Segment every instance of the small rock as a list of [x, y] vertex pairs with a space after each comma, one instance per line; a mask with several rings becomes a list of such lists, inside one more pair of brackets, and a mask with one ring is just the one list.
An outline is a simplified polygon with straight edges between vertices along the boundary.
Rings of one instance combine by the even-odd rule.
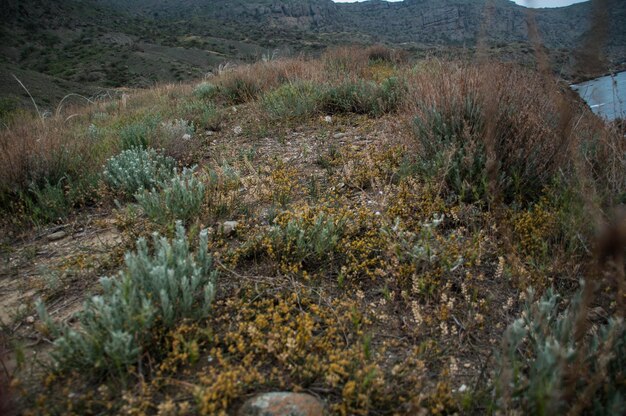
[[212, 136], [216, 133], [215, 132], [211, 130], [207, 130], [209, 131], [206, 131], [206, 136]]
[[58, 231], [48, 235], [48, 237], [47, 237], [49, 241], [55, 241], [60, 240], [66, 237], [67, 235], [67, 233], [65, 231], [61, 230], [59, 231]]
[[33, 316], [29, 316], [26, 318], [26, 322], [29, 324], [33, 324], [35, 321], [35, 317]]
[[227, 221], [223, 223], [223, 233], [227, 236], [234, 234], [239, 223], [238, 221]]
[[337, 133], [333, 135], [333, 138], [339, 140], [337, 139], [341, 139], [347, 136], [347, 134], [345, 133]]
[[327, 123], [332, 123], [332, 117], [328, 115], [326, 117], [325, 115], [324, 121]]
[[245, 402], [239, 412], [239, 416], [321, 416], [326, 414], [324, 404], [319, 400], [311, 395], [299, 393], [278, 392], [257, 395]]
[[186, 140], [190, 140], [192, 136], [191, 135], [187, 133], [188, 134], [184, 134], [182, 137], [182, 139]]

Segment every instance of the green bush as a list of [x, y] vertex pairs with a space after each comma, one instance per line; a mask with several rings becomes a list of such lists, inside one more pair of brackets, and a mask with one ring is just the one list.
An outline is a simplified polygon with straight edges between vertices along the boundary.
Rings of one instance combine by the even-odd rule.
[[157, 116], [151, 116], [141, 121], [124, 126], [119, 130], [120, 141], [120, 145], [123, 150], [126, 150], [137, 147], [141, 147], [145, 148], [149, 146], [155, 134], [161, 118]]
[[209, 100], [215, 98], [219, 92], [219, 88], [211, 83], [206, 82], [202, 82], [195, 87], [193, 91], [193, 95], [197, 98], [203, 100]]
[[194, 169], [187, 169], [185, 168], [181, 174], [176, 175], [172, 178], [162, 183], [162, 189], [143, 190], [137, 193], [135, 197], [145, 214], [154, 221], [161, 224], [165, 224], [173, 219], [187, 221], [200, 213], [205, 197], [205, 184], [194, 175]]
[[285, 84], [272, 91], [265, 94], [261, 99], [261, 106], [268, 114], [273, 119], [295, 119], [309, 116], [315, 113], [318, 109], [321, 96], [320, 87], [310, 82], [298, 82]]
[[184, 103], [181, 109], [185, 116], [191, 120], [194, 126], [200, 129], [219, 130], [222, 122], [222, 113], [218, 106], [213, 103], [194, 99], [195, 100], [188, 101]]
[[132, 195], [143, 189], [150, 189], [160, 187], [162, 183], [173, 175], [176, 164], [174, 159], [160, 155], [153, 149], [133, 148], [122, 152], [118, 155], [111, 158], [107, 161], [103, 175], [106, 182], [111, 188], [128, 196]]
[[403, 101], [408, 90], [408, 88], [405, 81], [397, 77], [389, 77], [381, 82], [378, 93], [377, 103], [378, 107], [377, 110], [380, 114], [389, 113], [396, 111]]
[[347, 81], [335, 86], [333, 86], [327, 89], [324, 96], [322, 106], [324, 112], [331, 114], [338, 114], [351, 113], [366, 114], [373, 110], [376, 93], [376, 87], [375, 83], [362, 81], [355, 82], [351, 81]]
[[200, 319], [208, 315], [214, 297], [217, 273], [213, 268], [212, 258], [208, 253], [208, 235], [205, 229], [200, 234], [199, 245], [195, 253], [191, 252], [184, 228], [180, 223], [176, 223], [176, 237], [171, 242], [157, 234], [153, 236], [154, 253], [150, 254], [146, 240], [142, 238], [137, 241], [136, 252], [126, 253], [125, 268], [117, 277], [105, 277], [101, 279], [102, 294], [86, 301], [82, 311], [77, 315], [79, 326], [75, 328], [64, 325], [58, 325], [52, 322], [43, 303], [38, 302], [37, 309], [46, 328], [55, 339], [51, 355], [59, 370], [73, 370], [84, 371], [93, 376], [109, 375], [124, 378], [147, 354], [158, 354], [158, 336], [165, 330], [171, 329], [185, 319]]
[[521, 317], [508, 327], [504, 335], [503, 349], [498, 371], [498, 382], [495, 389], [496, 407], [509, 412], [517, 410], [529, 414], [541, 415], [568, 414], [618, 415], [626, 414], [626, 327], [622, 317], [611, 318], [595, 327], [587, 323], [588, 315], [587, 306], [582, 305], [582, 293], [576, 294], [565, 312], [559, 313], [559, 297], [550, 290], [541, 300], [535, 301], [533, 291], [529, 289], [526, 305]]
[[71, 207], [71, 203], [67, 197], [65, 192], [66, 182], [64, 178], [56, 184], [47, 183], [42, 186], [37, 186], [32, 183], [28, 190], [28, 193], [24, 194], [22, 198], [25, 204], [25, 209], [33, 223], [47, 223], [56, 221], [60, 219], [65, 219]]
[[340, 114], [347, 113], [366, 114], [377, 117], [387, 113], [395, 111], [401, 103], [406, 92], [406, 87], [404, 83], [394, 76], [385, 80], [380, 84], [370, 81], [346, 81], [336, 86], [331, 86], [326, 90], [322, 99], [321, 107], [324, 112], [331, 114]]
[[220, 96], [227, 101], [233, 104], [241, 104], [251, 100], [255, 99], [262, 90], [258, 80], [251, 74], [237, 73], [233, 72], [226, 77], [219, 86]]
[[85, 173], [81, 178], [74, 179], [69, 176], [64, 176], [57, 183], [53, 183], [46, 181], [43, 185], [39, 185], [32, 183], [26, 191], [20, 192], [18, 200], [21, 202], [25, 219], [34, 224], [40, 225], [66, 219], [72, 208], [86, 204], [94, 200], [100, 177], [98, 174]]
[[486, 169], [486, 155], [484, 143], [475, 136], [484, 135], [482, 110], [475, 98], [467, 97], [464, 102], [454, 102], [446, 108], [428, 108], [423, 111], [423, 115], [415, 119], [415, 130], [421, 146], [421, 151], [419, 163], [423, 172], [426, 176], [433, 177], [443, 174], [448, 187], [462, 200], [469, 201], [475, 201], [480, 200], [486, 196], [488, 189], [488, 181]]
[[311, 219], [293, 218], [280, 225], [273, 226], [269, 232], [268, 236], [274, 254], [284, 263], [301, 265], [308, 269], [321, 266], [331, 260], [337, 251], [339, 243], [346, 230], [346, 221], [342, 219], [336, 219], [326, 213], [321, 213]]

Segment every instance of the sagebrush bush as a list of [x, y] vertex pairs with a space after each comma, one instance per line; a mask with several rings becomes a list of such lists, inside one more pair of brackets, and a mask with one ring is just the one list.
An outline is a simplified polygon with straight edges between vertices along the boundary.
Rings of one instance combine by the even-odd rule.
[[488, 181], [486, 169], [486, 154], [485, 145], [476, 136], [484, 134], [484, 122], [481, 108], [475, 97], [467, 97], [461, 101], [454, 101], [444, 108], [426, 108], [421, 115], [414, 120], [417, 137], [421, 140], [422, 152], [420, 156], [420, 164], [424, 174], [430, 177], [436, 176], [442, 172], [450, 189], [459, 196], [461, 200], [467, 200], [474, 201], [482, 199], [488, 193]]
[[285, 84], [263, 95], [261, 99], [261, 105], [271, 118], [276, 120], [285, 119], [295, 119], [312, 115], [318, 110], [321, 95], [320, 91], [321, 87], [310, 82], [296, 82]]
[[561, 313], [559, 309], [560, 297], [550, 290], [540, 299], [536, 301], [534, 291], [528, 290], [527, 302], [521, 317], [508, 327], [504, 334], [502, 354], [497, 372], [499, 381], [495, 389], [496, 407], [509, 412], [516, 410], [530, 414], [543, 415], [564, 414], [576, 410], [573, 414], [612, 415], [626, 414], [626, 327], [622, 317], [614, 317], [594, 328], [583, 322], [588, 318], [586, 306], [581, 306], [581, 292], [574, 296], [568, 308]]
[[115, 277], [105, 277], [100, 280], [103, 294], [93, 297], [84, 303], [83, 310], [76, 315], [80, 326], [75, 328], [52, 322], [43, 303], [38, 302], [37, 309], [47, 331], [55, 338], [53, 350], [50, 354], [60, 371], [76, 370], [95, 376], [105, 375], [126, 378], [148, 354], [159, 354], [159, 338], [163, 329], [168, 330], [187, 319], [199, 319], [208, 315], [215, 294], [217, 274], [213, 267], [212, 258], [208, 252], [208, 235], [206, 230], [201, 231], [197, 251], [192, 252], [183, 227], [179, 221], [176, 225], [176, 237], [171, 241], [155, 233], [152, 244], [153, 250], [149, 249], [147, 241], [142, 238], [137, 241], [136, 252], [128, 252], [125, 257], [125, 269]]
[[385, 79], [380, 83], [377, 100], [377, 107], [376, 111], [379, 116], [385, 113], [390, 113], [396, 111], [400, 106], [405, 98], [407, 91], [406, 81], [398, 77], [393, 76]]
[[271, 251], [281, 262], [305, 267], [309, 269], [320, 266], [331, 260], [337, 251], [338, 245], [345, 231], [346, 221], [340, 218], [335, 218], [322, 212], [311, 218], [290, 218], [286, 222], [278, 220], [279, 224], [272, 227], [268, 234], [268, 243], [271, 247]]
[[205, 197], [205, 184], [194, 175], [194, 168], [189, 169], [184, 168], [182, 172], [167, 180], [161, 183], [161, 189], [142, 190], [135, 194], [136, 199], [146, 215], [154, 221], [161, 224], [165, 224], [169, 221], [176, 220], [188, 221], [200, 213]]
[[[414, 93], [416, 115], [414, 125], [420, 156], [429, 174], [443, 180], [449, 190], [467, 200], [487, 200], [495, 197], [495, 192], [505, 202], [523, 204], [535, 201], [558, 172], [573, 172], [572, 156], [580, 139], [570, 131], [574, 109], [563, 112], [559, 111], [561, 91], [557, 85], [546, 85], [535, 75], [502, 65], [485, 68], [480, 66], [439, 68], [436, 76], [431, 73], [418, 73], [411, 84], [416, 86]], [[523, 84], [524, 88], [511, 88]]]
[[107, 161], [103, 174], [106, 183], [114, 190], [129, 196], [143, 189], [150, 189], [160, 187], [162, 183], [173, 175], [176, 164], [174, 159], [161, 155], [153, 149], [135, 148], [123, 151], [118, 155], [111, 158]]

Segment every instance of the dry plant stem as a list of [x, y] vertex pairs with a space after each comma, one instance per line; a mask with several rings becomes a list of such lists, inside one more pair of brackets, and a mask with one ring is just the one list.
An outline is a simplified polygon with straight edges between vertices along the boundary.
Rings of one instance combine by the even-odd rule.
[[27, 88], [18, 77], [13, 74], [12, 75], [13, 77], [27, 93], [30, 98], [32, 103], [35, 108], [36, 112], [38, 115], [42, 124], [44, 124], [44, 120], [43, 115], [39, 110], [39, 109], [33, 97], [30, 92]]
[[[568, 416], [576, 416], [580, 415], [590, 406], [593, 395], [603, 386], [607, 373], [607, 366], [612, 356], [612, 350], [615, 343], [615, 338], [617, 334], [613, 331], [606, 342], [605, 342], [599, 355], [599, 368], [595, 368], [595, 372], [591, 378], [587, 380], [587, 385], [581, 394], [577, 395], [574, 404], [568, 413]], [[573, 377], [576, 375], [572, 374], [570, 375]]]
[[584, 360], [587, 355], [587, 343], [583, 342], [583, 338], [588, 335], [591, 324], [589, 315], [596, 290], [601, 283], [609, 283], [613, 280], [618, 289], [617, 298], [617, 310], [616, 315], [622, 320], [624, 316], [624, 301], [626, 282], [624, 267], [624, 249], [626, 249], [626, 212], [621, 211], [616, 214], [615, 220], [606, 225], [598, 240], [594, 265], [589, 274], [592, 278], [585, 284], [580, 305], [578, 307], [574, 329], [574, 339], [580, 350], [575, 361], [569, 364], [563, 359], [560, 364], [565, 370], [564, 380], [566, 380], [563, 397], [566, 402], [573, 402], [574, 404], [570, 409], [569, 415], [579, 415], [587, 408], [594, 393], [601, 387], [608, 362], [611, 356], [616, 334], [612, 331], [608, 341], [602, 346], [602, 352], [599, 356], [605, 358], [599, 363], [600, 367], [592, 377], [586, 380], [587, 385], [582, 395], [577, 393], [576, 386], [580, 379], [581, 374], [589, 374], [589, 370], [584, 371], [586, 367]]

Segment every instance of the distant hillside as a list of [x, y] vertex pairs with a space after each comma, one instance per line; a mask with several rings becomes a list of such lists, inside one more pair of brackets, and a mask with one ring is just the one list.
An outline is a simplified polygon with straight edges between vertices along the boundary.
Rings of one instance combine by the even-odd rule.
[[[479, 40], [489, 48], [489, 53], [504, 59], [532, 64], [534, 58], [528, 35], [528, 10], [507, 0], [408, 0], [392, 3], [376, 0], [359, 3], [340, 4], [325, 0], [61, 0], [53, 2], [42, 0], [9, 0], [0, 20], [0, 71], [5, 79], [12, 66], [81, 85], [110, 88], [123, 86], [142, 87], [156, 83], [198, 78], [222, 62], [251, 61], [279, 50], [282, 55], [302, 52], [315, 54], [332, 45], [385, 43], [398, 46], [417, 56], [442, 52], [470, 57]], [[567, 8], [533, 10], [542, 41], [549, 51], [553, 67], [567, 77], [574, 76], [574, 51], [580, 48], [592, 32], [592, 3], [579, 3]], [[600, 26], [606, 30], [604, 50], [607, 66], [618, 67], [626, 62], [626, 1], [607, 0], [608, 21]], [[12, 88], [2, 87], [0, 95], [6, 95]]]

